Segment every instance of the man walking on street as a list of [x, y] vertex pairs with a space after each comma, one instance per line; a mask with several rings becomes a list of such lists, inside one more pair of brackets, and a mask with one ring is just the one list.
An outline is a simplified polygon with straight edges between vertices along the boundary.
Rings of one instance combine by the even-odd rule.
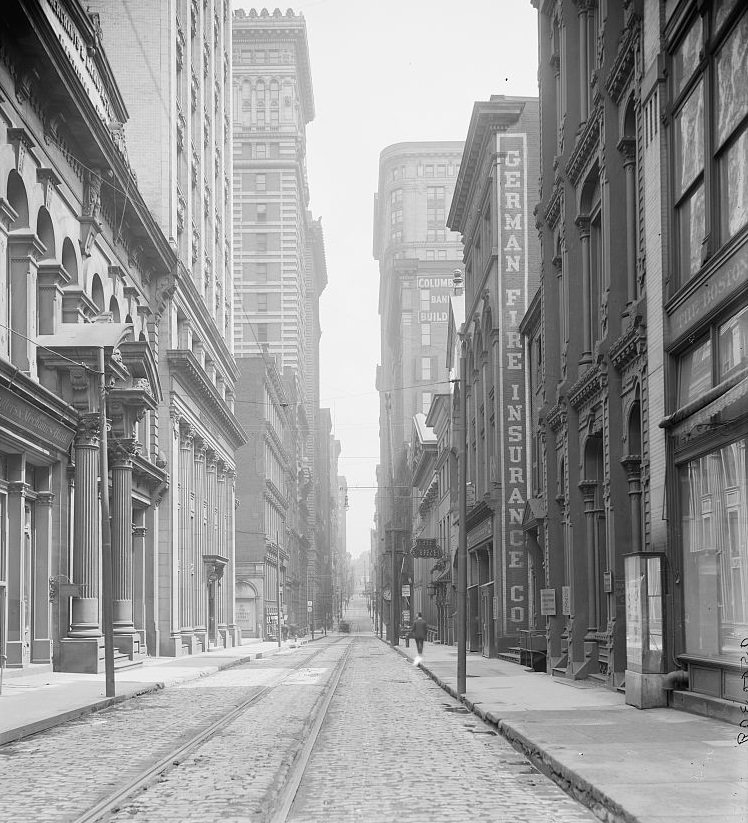
[[419, 612], [416, 619], [413, 624], [411, 631], [411, 636], [415, 638], [417, 649], [417, 655], [414, 661], [414, 665], [419, 665], [421, 656], [423, 652], [424, 641], [425, 641], [427, 634], [427, 623], [423, 618], [421, 613]]

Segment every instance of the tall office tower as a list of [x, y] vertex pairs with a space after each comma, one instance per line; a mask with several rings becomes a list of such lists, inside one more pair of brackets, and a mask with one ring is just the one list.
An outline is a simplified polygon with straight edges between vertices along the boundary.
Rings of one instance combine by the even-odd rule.
[[160, 509], [158, 574], [153, 594], [161, 602], [154, 631], [161, 654], [179, 655], [237, 641], [240, 634], [234, 618], [234, 504], [235, 450], [247, 439], [233, 412], [237, 368], [232, 356], [232, 233], [229, 171], [231, 167], [231, 22], [229, 0], [97, 0], [93, 11], [100, 12], [107, 50], [130, 116], [127, 126], [128, 146], [143, 197], [179, 255], [175, 272], [157, 284], [160, 302], [151, 320], [164, 398], [157, 412], [161, 441], [172, 484]]
[[[411, 437], [413, 415], [428, 412], [432, 397], [438, 391], [447, 391], [446, 348], [449, 295], [453, 292], [453, 270], [462, 268], [463, 251], [460, 235], [446, 229], [446, 214], [453, 194], [464, 146], [460, 141], [396, 143], [381, 152], [378, 192], [375, 196], [374, 221], [374, 256], [379, 262], [380, 274], [379, 311], [381, 318], [381, 362], [377, 374], [377, 388], [380, 393], [381, 481], [387, 486], [379, 492], [376, 518], [380, 535], [380, 547], [389, 546], [384, 533], [399, 534], [395, 539], [402, 542], [408, 529], [409, 516], [405, 499], [390, 488], [392, 481], [398, 482], [398, 466], [404, 467], [408, 441]], [[402, 504], [402, 517], [391, 511], [396, 499]]]
[[236, 288], [235, 315], [235, 347], [237, 357], [257, 353], [258, 345], [266, 345], [271, 354], [281, 356], [281, 366], [304, 370], [308, 253], [311, 218], [307, 210], [309, 197], [305, 163], [305, 127], [315, 117], [305, 20], [301, 15], [237, 10], [233, 18], [234, 188], [235, 271]]
[[[240, 360], [263, 350], [278, 360], [287, 389], [291, 429], [298, 440], [291, 447], [299, 497], [298, 506], [291, 506], [280, 535], [282, 571], [288, 584], [287, 603], [313, 602], [312, 616], [322, 615], [321, 590], [314, 586], [318, 512], [311, 486], [315, 481], [315, 443], [319, 402], [319, 298], [327, 282], [322, 226], [308, 211], [309, 195], [305, 162], [306, 125], [315, 117], [305, 20], [300, 14], [237, 9], [233, 18], [234, 253], [236, 295], [234, 303], [235, 353]], [[247, 563], [264, 560], [247, 548]]]

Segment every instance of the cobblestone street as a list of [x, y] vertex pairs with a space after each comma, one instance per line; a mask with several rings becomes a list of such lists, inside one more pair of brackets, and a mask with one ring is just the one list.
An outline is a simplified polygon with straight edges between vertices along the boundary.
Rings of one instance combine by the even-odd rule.
[[288, 819], [298, 821], [554, 821], [572, 823], [596, 819], [536, 770], [516, 751], [394, 651], [371, 636], [321, 640], [310, 647], [161, 691], [0, 749], [0, 820], [70, 821], [252, 693], [275, 683], [273, 690], [145, 789], [126, 801], [108, 819], [142, 821], [240, 821], [269, 819], [283, 792], [287, 774], [302, 747], [331, 673], [349, 643], [353, 647], [306, 769]]

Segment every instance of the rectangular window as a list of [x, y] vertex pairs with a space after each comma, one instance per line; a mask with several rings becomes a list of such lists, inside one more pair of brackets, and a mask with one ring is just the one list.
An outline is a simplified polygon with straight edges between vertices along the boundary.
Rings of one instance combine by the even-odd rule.
[[748, 483], [746, 455], [748, 440], [741, 439], [690, 461], [680, 468], [680, 518], [683, 552], [686, 652], [708, 658], [725, 657], [736, 660], [741, 640], [748, 632]]
[[432, 164], [428, 164], [424, 166], [424, 176], [427, 177], [433, 177], [434, 175], [434, 167]]
[[420, 379], [425, 380], [431, 380], [431, 357], [421, 357], [421, 372]]
[[425, 347], [431, 345], [431, 327], [429, 323], [422, 323], [421, 326], [421, 345]]
[[262, 343], [268, 341], [268, 323], [255, 323], [254, 326], [254, 331], [258, 342]]
[[426, 252], [426, 259], [427, 261], [431, 261], [435, 260], [435, 253], [433, 249], [428, 249]]
[[421, 312], [428, 312], [430, 309], [430, 291], [427, 289], [421, 289], [419, 295], [419, 306]]
[[256, 204], [256, 218], [257, 222], [267, 222], [267, 204]]
[[718, 330], [719, 372], [719, 380], [724, 381], [748, 365], [748, 305], [721, 325]]
[[267, 148], [266, 144], [262, 143], [255, 144], [255, 159], [266, 159], [267, 155]]
[[267, 178], [265, 174], [257, 174], [255, 177], [255, 190], [258, 192], [265, 192], [266, 188]]
[[268, 309], [268, 295], [265, 293], [257, 293], [256, 298], [257, 312], [266, 313]]
[[440, 260], [445, 260], [447, 259], [447, 255], [446, 250], [438, 250], [437, 255], [437, 259]]
[[254, 264], [255, 268], [255, 279], [259, 282], [267, 282], [268, 278], [268, 264], [264, 262], [260, 263], [259, 262]]
[[431, 392], [422, 392], [422, 401], [421, 410], [424, 415], [428, 414], [431, 404], [433, 396]]
[[255, 250], [259, 253], [267, 253], [268, 249], [268, 235], [265, 233], [256, 233], [255, 236]]
[[682, 406], [694, 400], [712, 388], [712, 354], [711, 339], [706, 339], [700, 344], [686, 352], [679, 358], [678, 377], [678, 404]]
[[441, 164], [438, 164], [436, 170], [436, 175], [439, 177], [445, 177], [446, 175], [446, 169], [445, 165]]

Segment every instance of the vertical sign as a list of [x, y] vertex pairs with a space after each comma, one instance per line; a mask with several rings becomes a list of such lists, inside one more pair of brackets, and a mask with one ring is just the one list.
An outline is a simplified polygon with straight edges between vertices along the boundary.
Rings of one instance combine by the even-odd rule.
[[499, 229], [498, 293], [500, 300], [501, 355], [500, 406], [502, 413], [502, 537], [505, 574], [506, 632], [511, 634], [528, 625], [527, 600], [528, 571], [522, 524], [526, 495], [526, 435], [525, 414], [524, 351], [519, 326], [528, 304], [527, 205], [527, 140], [525, 134], [504, 134], [497, 136], [500, 161], [498, 165]]

